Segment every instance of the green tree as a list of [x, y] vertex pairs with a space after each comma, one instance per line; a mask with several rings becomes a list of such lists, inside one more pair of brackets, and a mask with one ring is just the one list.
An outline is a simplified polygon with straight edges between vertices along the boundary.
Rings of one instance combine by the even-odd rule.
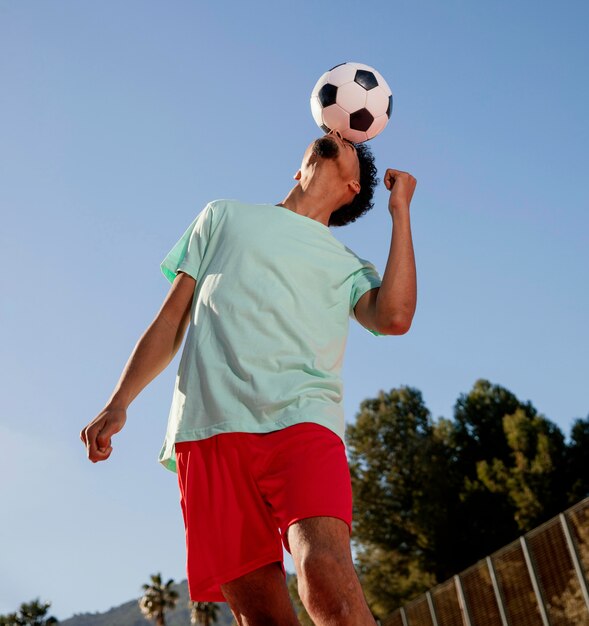
[[219, 609], [218, 604], [211, 602], [193, 602], [189, 602], [189, 607], [191, 610], [191, 624], [202, 624], [205, 626], [209, 626], [211, 622], [218, 622], [217, 615]]
[[355, 425], [348, 425], [346, 435], [354, 503], [354, 532], [359, 576], [371, 608], [382, 617], [436, 583], [445, 580], [566, 508], [572, 498], [584, 496], [589, 488], [589, 469], [584, 459], [589, 442], [589, 420], [576, 420], [569, 447], [557, 426], [538, 413], [530, 402], [522, 402], [505, 388], [480, 378], [468, 393], [460, 395], [455, 405], [453, 420], [441, 418], [434, 424], [419, 391], [407, 386], [362, 401]]
[[51, 605], [50, 602], [41, 603], [40, 599], [38, 598], [28, 603], [21, 603], [18, 613], [14, 613], [4, 616], [0, 616], [0, 626], [47, 626], [60, 623], [54, 616], [46, 616]]
[[165, 611], [168, 609], [174, 609], [178, 600], [178, 592], [171, 588], [174, 582], [171, 578], [166, 584], [162, 584], [161, 573], [151, 575], [151, 584], [144, 584], [142, 587], [144, 591], [144, 595], [139, 601], [139, 606], [142, 613], [147, 619], [154, 620], [157, 626], [165, 626]]
[[358, 539], [388, 546], [398, 546], [400, 552], [413, 553], [416, 546], [422, 553], [431, 548], [431, 531], [440, 508], [432, 482], [438, 462], [445, 463], [436, 449], [430, 415], [418, 390], [406, 386], [387, 393], [381, 391], [378, 398], [363, 401], [355, 425], [348, 425], [346, 435], [355, 505], [363, 512], [354, 522], [354, 534]]
[[383, 617], [411, 595], [419, 594], [436, 582], [435, 568], [445, 519], [448, 484], [447, 477], [451, 454], [446, 442], [443, 427], [437, 432], [419, 391], [409, 387], [401, 387], [362, 402], [355, 424], [348, 425], [346, 433], [354, 506], [353, 540], [356, 545], [360, 579], [369, 604], [375, 612]]
[[511, 466], [513, 451], [508, 442], [504, 428], [504, 416], [518, 414], [533, 419], [538, 413], [530, 402], [523, 403], [512, 393], [503, 387], [479, 378], [468, 393], [460, 395], [454, 407], [454, 419], [447, 443], [454, 453], [450, 477], [452, 483], [451, 496], [448, 503], [447, 533], [447, 571], [449, 576], [467, 567], [472, 563], [508, 543], [521, 533], [515, 517], [516, 509], [515, 502], [509, 498], [505, 490], [489, 489], [490, 483], [482, 481], [479, 474], [483, 466], [497, 464]]
[[536, 410], [529, 402], [525, 404], [519, 401], [515, 395], [503, 387], [494, 384], [484, 379], [478, 379], [467, 394], [460, 394], [454, 408], [454, 419], [455, 425], [453, 443], [465, 468], [469, 468], [469, 478], [476, 478], [476, 461], [489, 458], [489, 451], [496, 458], [508, 462], [510, 455], [510, 450], [505, 439], [502, 420], [505, 415], [513, 414], [520, 407], [528, 416], [532, 417], [536, 414]]
[[436, 577], [432, 572], [428, 572], [419, 557], [402, 553], [398, 550], [369, 543], [363, 543], [356, 556], [356, 567], [369, 607], [375, 618], [385, 619], [393, 610], [407, 601], [419, 595], [437, 583]]
[[567, 505], [572, 505], [589, 495], [589, 463], [587, 463], [587, 450], [589, 450], [589, 415], [584, 419], [576, 419], [572, 425], [570, 439], [566, 452], [567, 460]]
[[541, 415], [530, 416], [519, 407], [513, 414], [504, 416], [502, 421], [505, 438], [510, 450], [510, 457], [507, 461], [497, 458], [477, 462], [477, 477], [488, 491], [505, 495], [514, 509], [513, 516], [520, 533], [527, 532], [566, 507], [566, 492], [562, 490], [565, 471], [565, 451], [564, 438], [557, 426]]

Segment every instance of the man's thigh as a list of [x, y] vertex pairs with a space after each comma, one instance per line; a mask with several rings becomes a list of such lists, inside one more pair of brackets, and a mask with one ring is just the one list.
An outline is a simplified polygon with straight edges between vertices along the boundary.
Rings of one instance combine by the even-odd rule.
[[257, 485], [270, 508], [276, 524], [279, 528], [285, 549], [292, 554], [289, 544], [288, 528], [300, 520], [310, 519], [319, 517], [336, 518], [347, 527], [348, 544], [352, 529], [352, 493], [350, 473], [344, 443], [338, 435], [327, 427], [313, 423], [301, 423], [287, 428], [272, 440], [273, 452], [257, 479]]

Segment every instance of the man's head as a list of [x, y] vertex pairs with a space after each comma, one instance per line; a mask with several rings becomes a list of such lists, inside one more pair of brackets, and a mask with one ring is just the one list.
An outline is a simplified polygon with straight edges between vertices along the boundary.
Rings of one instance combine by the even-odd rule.
[[329, 222], [329, 226], [342, 226], [347, 224], [353, 222], [373, 208], [373, 204], [372, 199], [374, 194], [374, 190], [379, 181], [377, 177], [377, 169], [374, 163], [374, 157], [370, 149], [365, 143], [360, 144], [354, 144], [359, 167], [359, 190], [350, 203], [345, 204], [331, 214]]
[[331, 132], [315, 140], [306, 150], [301, 168], [295, 176], [304, 189], [312, 176], [314, 184], [320, 186], [322, 197], [328, 196], [328, 201], [336, 206], [329, 218], [329, 226], [342, 226], [354, 221], [373, 207], [372, 199], [375, 186], [379, 183], [373, 155], [365, 144], [355, 144], [343, 138], [337, 130]]

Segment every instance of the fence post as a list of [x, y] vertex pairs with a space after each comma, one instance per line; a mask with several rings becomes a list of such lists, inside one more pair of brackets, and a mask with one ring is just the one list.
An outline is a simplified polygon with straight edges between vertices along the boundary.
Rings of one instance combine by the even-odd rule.
[[544, 626], [551, 626], [549, 621], [541, 591], [538, 582], [536, 571], [528, 550], [527, 542], [524, 536], [520, 536], [520, 542], [530, 578], [536, 598], [542, 621]]
[[585, 578], [575, 543], [573, 539], [568, 520], [562, 512], [559, 516], [569, 551], [577, 576], [587, 609], [589, 610], [589, 594]]
[[432, 599], [431, 594], [428, 590], [425, 595], [427, 600], [428, 605], [433, 626], [439, 626], [438, 623], [436, 614]]
[[454, 576], [454, 581], [459, 602], [459, 605], [461, 609], [464, 623], [465, 626], [472, 626], [469, 613], [462, 586], [459, 574]]
[[486, 556], [486, 561], [490, 576], [498, 607], [502, 623], [502, 626], [510, 626], [508, 618], [505, 609], [503, 601], [503, 597], [500, 589], [498, 583], [495, 570], [494, 565], [490, 556]]

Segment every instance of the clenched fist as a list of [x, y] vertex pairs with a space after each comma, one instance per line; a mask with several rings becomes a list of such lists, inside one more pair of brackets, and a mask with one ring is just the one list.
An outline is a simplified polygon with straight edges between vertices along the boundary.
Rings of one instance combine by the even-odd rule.
[[106, 460], [112, 452], [111, 437], [122, 429], [126, 421], [126, 410], [122, 408], [110, 408], [106, 407], [80, 433], [80, 438], [86, 447], [88, 459], [94, 463]]
[[391, 215], [395, 210], [402, 209], [408, 209], [416, 186], [417, 179], [407, 172], [389, 168], [386, 171], [384, 178], [384, 183], [387, 189], [391, 191], [388, 204]]

